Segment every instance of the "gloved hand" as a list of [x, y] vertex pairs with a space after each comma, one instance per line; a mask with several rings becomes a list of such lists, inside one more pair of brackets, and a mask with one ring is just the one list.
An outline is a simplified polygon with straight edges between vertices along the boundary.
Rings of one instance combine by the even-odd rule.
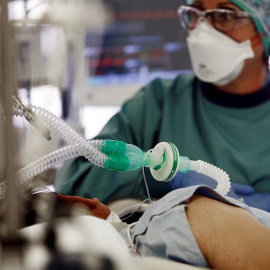
[[194, 171], [189, 171], [186, 173], [178, 172], [174, 178], [170, 181], [169, 182], [169, 187], [170, 191], [180, 188], [197, 185], [205, 185], [209, 186], [214, 189], [216, 188], [217, 184], [217, 182], [213, 179], [209, 177], [202, 174], [198, 173]]
[[239, 200], [243, 200], [243, 203], [247, 204], [248, 206], [257, 208], [265, 211], [270, 212], [270, 193], [261, 193], [255, 192], [254, 188], [252, 186], [241, 184], [235, 183], [231, 183], [231, 188], [227, 196], [229, 196]]
[[227, 195], [236, 199], [245, 198], [242, 196], [248, 196], [254, 194], [255, 192], [254, 188], [252, 186], [243, 184], [235, 183], [231, 183], [231, 188]]
[[[235, 183], [231, 183], [231, 188], [227, 195], [241, 201], [249, 206], [264, 210], [270, 212], [270, 193], [256, 193], [253, 187], [247, 185]], [[178, 172], [174, 178], [169, 182], [169, 187], [170, 191], [175, 189], [182, 188], [195, 185], [206, 185], [214, 189], [216, 188], [217, 182], [211, 178], [202, 174], [193, 171], [189, 171], [185, 173]]]

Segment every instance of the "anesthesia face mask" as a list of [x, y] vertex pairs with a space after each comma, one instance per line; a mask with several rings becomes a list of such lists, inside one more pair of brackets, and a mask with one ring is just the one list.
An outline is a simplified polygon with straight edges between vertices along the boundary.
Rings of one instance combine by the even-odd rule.
[[202, 21], [197, 24], [195, 29], [190, 31], [187, 41], [193, 68], [196, 75], [201, 81], [212, 83], [219, 86], [227, 85], [236, 78], [237, 78], [243, 69], [245, 60], [254, 57], [254, 53], [251, 45], [251, 41], [249, 40], [239, 43], [228, 36], [217, 30], [206, 21]]

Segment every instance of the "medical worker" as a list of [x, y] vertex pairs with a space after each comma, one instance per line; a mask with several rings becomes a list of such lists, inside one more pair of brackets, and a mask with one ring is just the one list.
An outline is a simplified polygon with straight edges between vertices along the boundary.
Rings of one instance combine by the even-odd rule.
[[[246, 204], [270, 211], [270, 76], [268, 71], [270, 12], [270, 0], [202, 0], [196, 1], [188, 0], [188, 5], [180, 7], [178, 11], [182, 25], [188, 31], [187, 42], [194, 73], [190, 75], [180, 75], [174, 80], [157, 79], [147, 85], [123, 105], [121, 111], [110, 120], [98, 136], [98, 138], [120, 140], [139, 147], [146, 152], [162, 141], [175, 143], [180, 154], [195, 160], [199, 159], [218, 166], [229, 174], [232, 184], [230, 195], [238, 199], [243, 199]], [[83, 158], [77, 158], [64, 164], [63, 168], [57, 173], [56, 191], [66, 194], [92, 198], [96, 197], [101, 201], [106, 203], [118, 199], [130, 197], [146, 199], [146, 191], [141, 170], [130, 172], [115, 172], [96, 167]], [[155, 181], [146, 168], [146, 176], [151, 196], [158, 198], [174, 189], [201, 183], [212, 185], [211, 180], [197, 173], [178, 173], [174, 179], [167, 183]]]

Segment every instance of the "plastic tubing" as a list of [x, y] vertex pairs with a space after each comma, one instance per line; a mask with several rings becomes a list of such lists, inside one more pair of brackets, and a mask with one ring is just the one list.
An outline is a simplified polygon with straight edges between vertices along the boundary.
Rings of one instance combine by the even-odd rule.
[[[184, 172], [184, 173], [190, 170], [192, 170], [205, 175], [213, 179], [217, 182], [217, 186], [215, 190], [221, 194], [225, 195], [229, 192], [230, 188], [230, 179], [227, 173], [215, 166], [206, 162], [199, 160], [195, 161], [191, 160], [187, 157], [183, 156], [180, 156], [178, 150], [174, 144], [165, 142], [161, 142], [155, 146], [154, 150], [158, 150], [164, 149], [164, 162], [161, 163], [158, 169], [152, 168], [150, 170], [153, 177], [158, 181], [165, 181], [165, 182], [169, 181], [176, 175], [177, 171]], [[162, 153], [162, 151], [159, 152]]]
[[193, 170], [197, 172], [205, 175], [215, 180], [218, 184], [215, 190], [220, 193], [220, 194], [225, 195], [229, 192], [230, 188], [231, 188], [229, 175], [221, 169], [213, 165], [203, 161], [199, 160], [195, 161], [189, 161], [191, 162], [190, 166], [190, 170]]
[[192, 170], [207, 176], [215, 180], [218, 184], [215, 190], [220, 193], [220, 194], [225, 195], [229, 192], [230, 188], [231, 188], [229, 175], [226, 172], [219, 168], [213, 165], [203, 161], [199, 160], [195, 161], [191, 160], [190, 161], [188, 157], [180, 156], [179, 157], [179, 166], [178, 170], [182, 172], [187, 172], [188, 170]]
[[[218, 182], [216, 190], [221, 194], [226, 195], [230, 189], [230, 183], [229, 176], [221, 169], [213, 165], [200, 160], [196, 161], [190, 161], [188, 157], [179, 156], [177, 148], [172, 143], [159, 143], [154, 149], [156, 153], [145, 153], [139, 148], [133, 145], [127, 144], [123, 142], [106, 140], [95, 140], [87, 141], [76, 132], [69, 127], [64, 121], [48, 111], [39, 107], [28, 105], [31, 111], [27, 111], [21, 105], [14, 105], [14, 114], [18, 116], [24, 116], [29, 118], [33, 118], [32, 113], [37, 116], [39, 120], [49, 128], [53, 130], [66, 141], [70, 145], [47, 155], [25, 167], [18, 171], [18, 176], [20, 180], [25, 182], [30, 179], [60, 162], [79, 156], [83, 156], [96, 165], [110, 170], [127, 171], [135, 170], [143, 166], [152, 167], [157, 163], [161, 163], [158, 157], [162, 159], [163, 151], [160, 152], [160, 145], [167, 148], [167, 151], [172, 152], [171, 155], [166, 157], [166, 161], [164, 165], [170, 163], [174, 164], [172, 174], [168, 169], [169, 176], [162, 180], [164, 173], [158, 176], [158, 181], [168, 181], [176, 174], [175, 164], [179, 162], [178, 170], [184, 172], [192, 170], [210, 177]], [[157, 169], [158, 172], [163, 170]]]
[[[67, 142], [68, 144], [73, 145], [78, 145], [82, 143], [84, 145], [89, 145], [85, 139], [72, 129], [60, 118], [56, 116], [52, 113], [42, 108], [36, 106], [30, 105], [28, 105], [28, 106], [37, 118], [50, 129], [53, 130]], [[17, 116], [22, 116], [30, 118], [32, 118], [31, 112], [25, 110], [21, 108], [17, 105], [15, 105], [14, 110], [14, 114]], [[90, 145], [89, 148], [93, 149], [93, 145]]]
[[73, 145], [72, 146], [68, 146], [60, 149], [49, 154], [35, 161], [21, 169], [16, 173], [18, 177], [21, 182], [25, 182], [37, 175], [52, 167], [61, 162], [80, 156], [80, 154], [77, 150], [77, 146]]
[[[83, 156], [95, 165], [111, 170], [124, 171], [130, 171], [135, 170], [143, 166], [143, 162], [145, 154], [141, 149], [133, 145], [118, 141], [106, 140], [93, 140], [87, 141], [67, 125], [64, 121], [48, 111], [39, 107], [28, 105], [30, 111], [26, 110], [22, 105], [15, 104], [14, 109], [14, 115], [19, 116], [23, 116], [33, 121], [39, 121], [51, 130], [53, 130], [66, 141], [70, 145], [46, 155], [21, 169], [17, 173], [18, 177], [20, 181], [25, 182], [46, 170], [59, 163], [79, 156]], [[33, 118], [37, 116], [37, 120]]]
[[44, 124], [51, 130], [53, 130], [66, 141], [71, 146], [65, 147], [52, 153], [47, 155], [25, 167], [18, 172], [18, 176], [20, 180], [25, 181], [29, 180], [36, 175], [46, 170], [56, 164], [65, 160], [73, 158], [77, 156], [83, 156], [91, 162], [97, 166], [104, 167], [105, 161], [109, 158], [99, 150], [102, 144], [102, 140], [97, 140], [87, 141], [76, 132], [69, 127], [64, 121], [48, 111], [39, 107], [28, 105], [32, 112], [27, 111], [19, 105], [14, 105], [14, 115], [18, 116], [22, 116], [30, 118], [33, 118], [32, 113], [38, 118], [33, 121], [40, 121]]
[[230, 188], [231, 188], [229, 175], [226, 172], [219, 168], [213, 165], [206, 162], [200, 160], [194, 161], [189, 159], [188, 157], [180, 156], [179, 159], [179, 165], [178, 170], [182, 172], [187, 172], [188, 170], [192, 170], [204, 175], [205, 175], [215, 180], [218, 184], [215, 190], [220, 193], [220, 194], [225, 195], [229, 192]]

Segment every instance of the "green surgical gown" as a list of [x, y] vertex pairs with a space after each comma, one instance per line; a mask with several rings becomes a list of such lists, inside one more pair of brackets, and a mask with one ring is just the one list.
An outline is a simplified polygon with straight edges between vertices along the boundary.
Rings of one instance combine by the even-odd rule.
[[[206, 97], [202, 92], [203, 84], [193, 75], [179, 75], [175, 80], [156, 79], [136, 93], [134, 97], [124, 103], [119, 113], [112, 117], [97, 137], [103, 139], [113, 139], [136, 145], [146, 152], [160, 142], [172, 142], [177, 146], [180, 155], [187, 156], [193, 160], [202, 160], [215, 165], [219, 167], [228, 173], [232, 182], [247, 184], [253, 186], [257, 192], [270, 192], [270, 99], [253, 106], [231, 107], [221, 105]], [[96, 197], [101, 201], [106, 203], [123, 198], [136, 198], [143, 199], [147, 198], [141, 169], [130, 172], [120, 172], [110, 171], [93, 165], [82, 156], [66, 162], [57, 173], [55, 185], [57, 191], [64, 194], [91, 198]], [[169, 192], [168, 183], [155, 181], [146, 167], [146, 176], [151, 196], [158, 198]]]

